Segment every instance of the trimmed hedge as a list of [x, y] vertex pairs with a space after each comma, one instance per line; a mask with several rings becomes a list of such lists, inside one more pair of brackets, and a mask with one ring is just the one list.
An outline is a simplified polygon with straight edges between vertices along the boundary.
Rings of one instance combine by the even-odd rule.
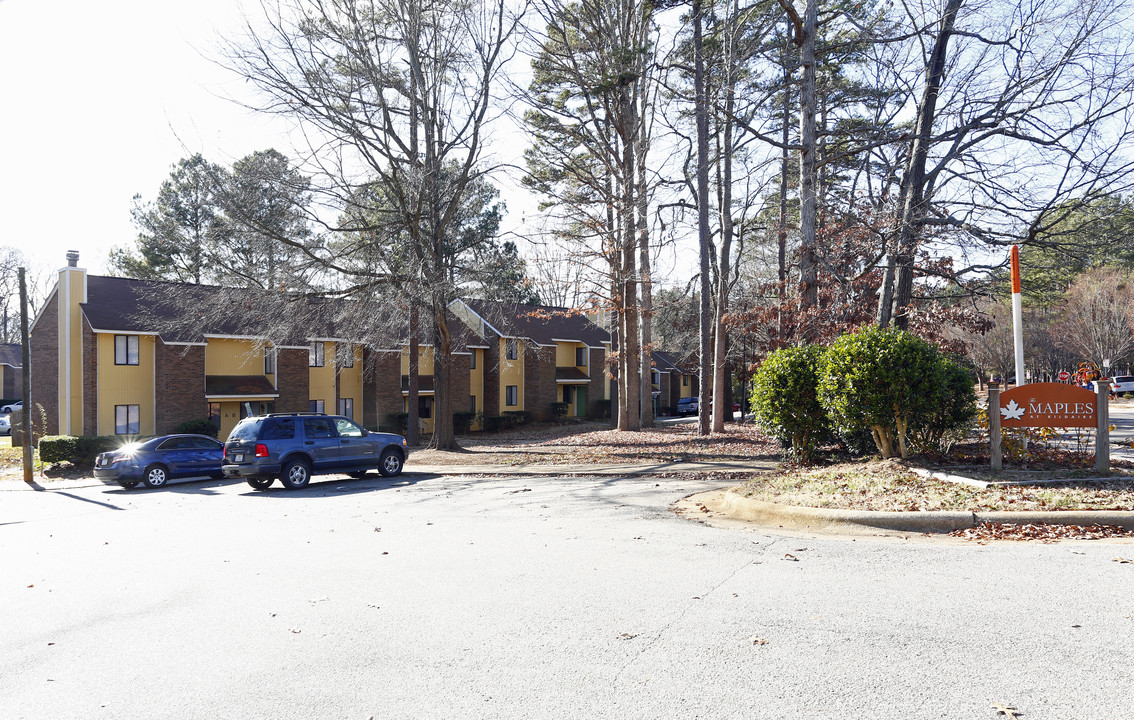
[[218, 438], [219, 428], [211, 421], [207, 419], [197, 419], [186, 421], [180, 424], [177, 429], [177, 433], [182, 433], [197, 434], [209, 436], [215, 439]]
[[123, 436], [46, 436], [41, 438], [38, 445], [41, 462], [50, 463], [69, 462], [75, 465], [93, 465], [98, 454], [119, 448], [123, 443]]

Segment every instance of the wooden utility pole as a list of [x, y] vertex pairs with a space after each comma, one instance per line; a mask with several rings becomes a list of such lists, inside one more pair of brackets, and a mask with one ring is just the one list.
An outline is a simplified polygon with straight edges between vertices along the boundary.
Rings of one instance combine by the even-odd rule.
[[21, 429], [23, 436], [22, 454], [23, 460], [23, 477], [25, 482], [31, 484], [33, 480], [32, 475], [32, 445], [34, 441], [31, 424], [29, 420], [32, 407], [30, 393], [30, 352], [27, 296], [25, 268], [20, 267], [18, 271], [21, 319], [22, 377], [22, 392]]

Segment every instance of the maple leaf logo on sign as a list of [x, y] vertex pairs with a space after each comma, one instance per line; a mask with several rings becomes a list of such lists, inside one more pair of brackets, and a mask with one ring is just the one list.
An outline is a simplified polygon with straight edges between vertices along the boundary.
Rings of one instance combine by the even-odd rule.
[[1000, 412], [1003, 418], [1008, 419], [1021, 419], [1024, 413], [1024, 407], [1017, 404], [1015, 400], [1011, 400], [1008, 405], [1000, 408]]

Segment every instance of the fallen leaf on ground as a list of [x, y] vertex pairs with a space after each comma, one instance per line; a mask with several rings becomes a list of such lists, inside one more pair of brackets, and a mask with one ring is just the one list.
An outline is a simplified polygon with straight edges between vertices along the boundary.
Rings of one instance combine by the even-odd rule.
[[1049, 543], [1061, 540], [1084, 540], [1123, 537], [1134, 537], [1134, 531], [1111, 525], [1096, 525], [1084, 526], [1060, 524], [1046, 524], [982, 523], [974, 527], [956, 530], [949, 533], [950, 536], [981, 542], [991, 540], [1034, 541]]
[[1019, 717], [1018, 712], [1014, 707], [1005, 705], [998, 703], [993, 703], [992, 708], [997, 711], [997, 715], [1003, 715], [1012, 720], [1018, 720]]
[[798, 562], [798, 558], [790, 554], [785, 554], [783, 559]]
[[757, 645], [763, 645], [770, 644], [768, 640], [762, 637], [753, 636], [749, 638], [752, 644]]
[[1115, 557], [1112, 561], [1125, 564], [1130, 564], [1134, 563], [1134, 559], [1130, 559], [1121, 557]]
[[623, 633], [618, 636], [618, 639], [624, 640], [628, 640], [637, 637], [637, 634]]

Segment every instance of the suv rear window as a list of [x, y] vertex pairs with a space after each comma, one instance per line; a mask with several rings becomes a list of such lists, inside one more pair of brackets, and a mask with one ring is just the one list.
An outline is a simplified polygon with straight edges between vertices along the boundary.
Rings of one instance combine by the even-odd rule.
[[239, 422], [229, 435], [229, 440], [255, 440], [258, 432], [259, 426], [258, 422], [253, 421], [247, 422]]

